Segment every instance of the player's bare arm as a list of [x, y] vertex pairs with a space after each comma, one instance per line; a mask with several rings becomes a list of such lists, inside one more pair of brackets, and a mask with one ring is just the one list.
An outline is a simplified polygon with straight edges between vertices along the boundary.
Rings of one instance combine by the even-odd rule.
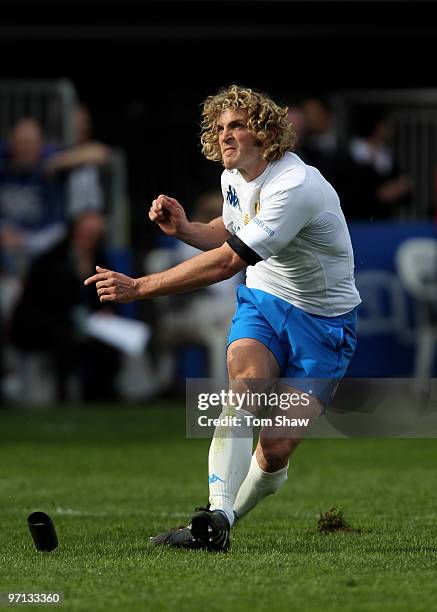
[[138, 300], [160, 296], [188, 292], [202, 288], [233, 276], [247, 266], [246, 262], [226, 243], [220, 247], [194, 257], [166, 271], [138, 278], [133, 278], [118, 272], [97, 267], [97, 273], [84, 281], [85, 285], [95, 284], [101, 302], [113, 302], [126, 303]]
[[153, 201], [149, 211], [149, 218], [159, 226], [162, 231], [168, 235], [175, 237], [190, 245], [205, 251], [216, 248], [222, 245], [232, 235], [226, 230], [221, 216], [214, 219], [208, 223], [190, 222], [187, 218], [184, 210], [180, 203], [175, 199], [165, 195], [161, 194]]

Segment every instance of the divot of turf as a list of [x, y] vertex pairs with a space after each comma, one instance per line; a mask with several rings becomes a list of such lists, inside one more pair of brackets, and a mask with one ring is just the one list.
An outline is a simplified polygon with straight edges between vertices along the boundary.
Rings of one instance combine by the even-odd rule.
[[324, 513], [320, 512], [320, 514], [317, 525], [318, 525], [318, 531], [321, 533], [346, 532], [361, 533], [361, 529], [353, 528], [344, 518], [342, 509], [334, 506], [328, 511]]

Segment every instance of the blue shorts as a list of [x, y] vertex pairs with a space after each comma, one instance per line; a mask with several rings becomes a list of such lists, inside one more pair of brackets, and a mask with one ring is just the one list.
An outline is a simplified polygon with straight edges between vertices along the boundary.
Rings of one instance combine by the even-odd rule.
[[232, 322], [226, 346], [238, 339], [245, 338], [255, 339], [264, 344], [274, 355], [280, 367], [280, 376], [286, 384], [307, 392], [318, 398], [326, 406], [331, 402], [340, 379], [344, 376], [356, 346], [356, 331], [357, 307], [342, 316], [328, 317], [310, 314], [282, 299], [261, 290], [248, 288], [244, 285], [239, 285], [237, 292], [237, 307]]

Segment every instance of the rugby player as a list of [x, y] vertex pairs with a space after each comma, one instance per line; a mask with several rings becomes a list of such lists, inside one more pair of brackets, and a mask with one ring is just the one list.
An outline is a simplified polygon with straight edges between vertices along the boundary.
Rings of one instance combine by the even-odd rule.
[[[339, 380], [344, 376], [356, 345], [356, 310], [361, 300], [354, 281], [354, 261], [351, 241], [337, 193], [316, 168], [306, 165], [293, 151], [295, 140], [294, 130], [287, 117], [287, 108], [277, 104], [265, 93], [232, 84], [203, 102], [201, 143], [204, 157], [224, 165], [221, 182], [223, 201], [223, 215], [206, 224], [188, 221], [181, 203], [167, 195], [159, 195], [150, 206], [149, 217], [162, 231], [206, 252], [163, 272], [134, 279], [120, 273], [101, 268], [85, 284], [95, 283], [101, 301], [126, 302], [195, 290], [228, 278], [246, 268], [246, 283], [237, 289], [236, 309], [227, 341], [227, 360], [230, 385], [236, 391], [251, 389], [250, 381], [259, 381], [256, 391], [271, 388], [272, 382], [280, 380], [279, 389], [303, 393], [310, 399], [301, 410], [313, 421], [330, 401]], [[197, 508], [187, 527], [170, 530], [151, 539], [151, 544], [217, 551], [228, 551], [232, 526], [267, 496], [277, 492], [287, 479], [289, 458], [305, 434], [274, 433], [262, 429], [254, 453], [252, 431], [246, 419], [233, 431], [216, 429], [209, 451], [209, 502], [206, 508]], [[225, 405], [223, 415], [233, 408]]]

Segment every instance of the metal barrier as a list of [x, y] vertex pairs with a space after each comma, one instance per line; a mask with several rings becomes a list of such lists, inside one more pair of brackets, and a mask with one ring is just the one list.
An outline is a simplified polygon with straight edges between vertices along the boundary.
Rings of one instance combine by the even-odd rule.
[[407, 213], [410, 218], [427, 218], [431, 216], [435, 205], [433, 180], [437, 158], [437, 89], [416, 89], [394, 90], [374, 90], [338, 91], [332, 97], [332, 104], [338, 119], [337, 125], [341, 139], [345, 142], [350, 135], [350, 127], [349, 118], [354, 109], [367, 106], [378, 105], [387, 107], [393, 120], [394, 128], [394, 135], [393, 146], [394, 152], [402, 168], [412, 178], [414, 191], [414, 207]]
[[110, 245], [117, 248], [128, 247], [130, 243], [130, 204], [128, 199], [127, 184], [127, 170], [126, 157], [124, 151], [119, 148], [112, 148], [109, 162], [110, 178], [110, 183], [107, 195], [107, 204], [108, 226], [107, 234]]
[[79, 99], [73, 84], [67, 79], [50, 81], [42, 80], [16, 80], [0, 81], [0, 139], [6, 139], [10, 129], [18, 119], [25, 117], [32, 117], [40, 123], [48, 141], [59, 146], [72, 146], [75, 140], [74, 133], [73, 112]]
[[[12, 126], [22, 117], [33, 117], [41, 126], [47, 142], [60, 147], [75, 146], [74, 111], [78, 104], [78, 95], [72, 82], [66, 79], [56, 80], [14, 80], [0, 81], [0, 140], [7, 140]], [[130, 224], [129, 204], [127, 194], [127, 171], [125, 153], [120, 149], [112, 147], [110, 159], [105, 168], [108, 178], [105, 188], [106, 211], [108, 218], [108, 242], [113, 247], [125, 247], [130, 245], [129, 222]]]

